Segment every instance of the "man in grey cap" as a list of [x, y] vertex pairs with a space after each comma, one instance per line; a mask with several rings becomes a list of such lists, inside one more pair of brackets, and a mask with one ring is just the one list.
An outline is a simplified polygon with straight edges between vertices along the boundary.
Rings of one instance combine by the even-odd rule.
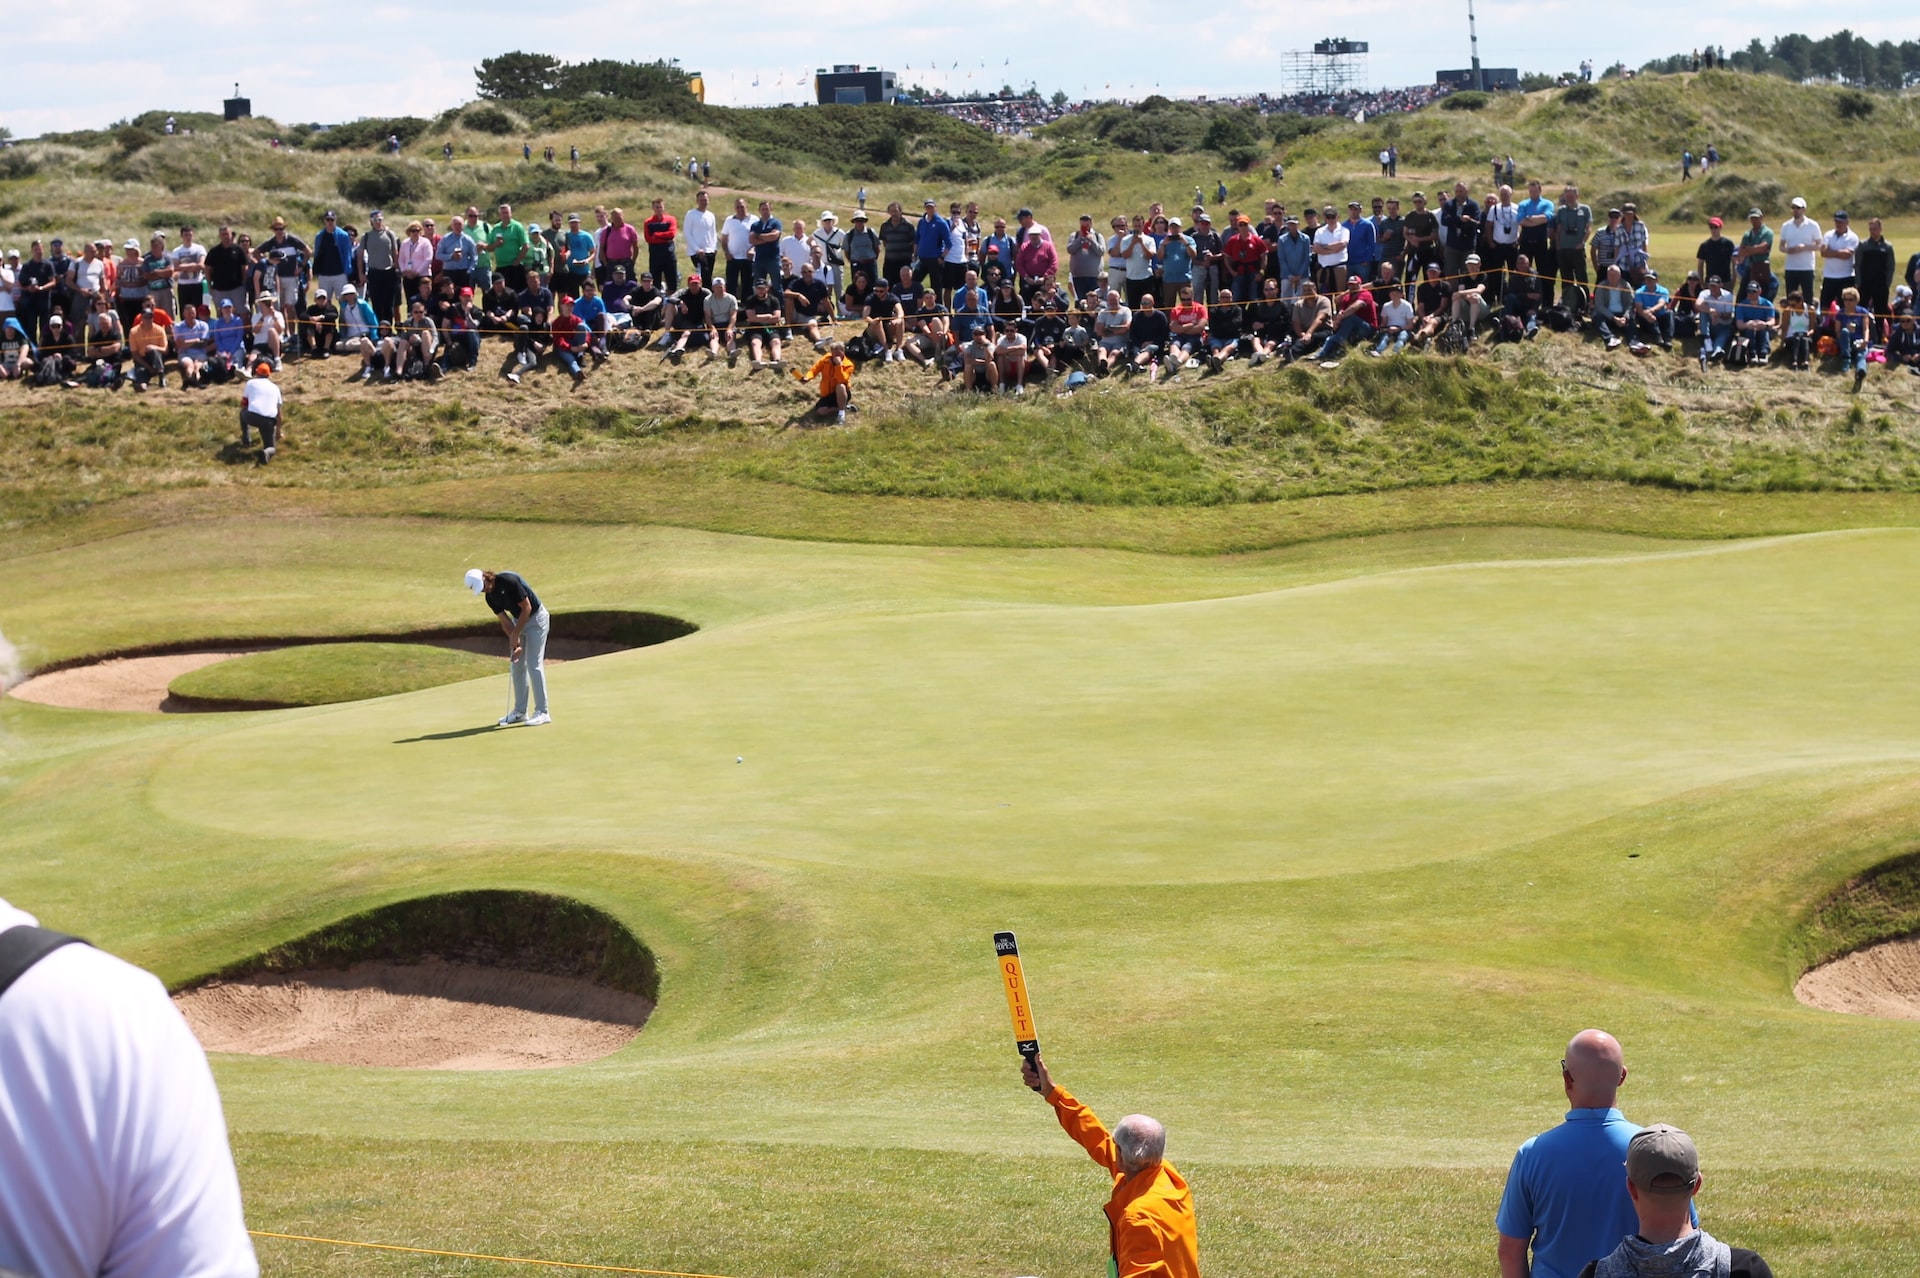
[[1702, 1183], [1696, 1146], [1687, 1133], [1671, 1126], [1656, 1123], [1632, 1136], [1625, 1158], [1626, 1185], [1638, 1222], [1638, 1232], [1625, 1236], [1612, 1253], [1586, 1266], [1579, 1278], [1771, 1278], [1771, 1267], [1752, 1251], [1733, 1248], [1698, 1228], [1693, 1203]]

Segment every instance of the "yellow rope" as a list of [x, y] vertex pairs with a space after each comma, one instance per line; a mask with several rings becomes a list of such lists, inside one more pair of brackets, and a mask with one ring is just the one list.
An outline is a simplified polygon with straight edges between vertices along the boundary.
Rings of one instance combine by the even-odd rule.
[[399, 1245], [351, 1241], [257, 1230], [248, 1230], [253, 1237], [308, 1242], [337, 1246], [454, 1258], [534, 1265], [564, 1269], [630, 1274], [653, 1275], [657, 1278], [726, 1278], [724, 1276], [541, 1259], [460, 1252]]

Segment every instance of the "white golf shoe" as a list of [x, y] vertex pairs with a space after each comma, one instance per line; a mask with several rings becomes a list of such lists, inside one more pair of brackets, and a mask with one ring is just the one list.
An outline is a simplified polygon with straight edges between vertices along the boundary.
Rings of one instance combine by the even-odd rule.
[[552, 721], [550, 713], [544, 712], [537, 712], [525, 720], [526, 726], [540, 726], [548, 724]]
[[526, 716], [519, 712], [511, 712], [497, 720], [497, 726], [503, 727], [520, 725], [527, 722]]

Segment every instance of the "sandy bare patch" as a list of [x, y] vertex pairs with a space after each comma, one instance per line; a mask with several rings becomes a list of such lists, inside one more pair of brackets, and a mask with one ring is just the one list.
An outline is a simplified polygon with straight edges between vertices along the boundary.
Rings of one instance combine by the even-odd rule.
[[31, 677], [9, 690], [7, 694], [22, 700], [58, 707], [93, 710], [160, 712], [165, 709], [170, 681], [192, 671], [254, 650], [248, 649], [222, 649], [154, 656], [115, 658]]
[[1795, 985], [1795, 995], [1801, 1002], [1826, 1011], [1920, 1021], [1920, 936], [1873, 945], [1807, 971]]
[[[113, 658], [30, 677], [7, 690], [7, 695], [40, 704], [73, 709], [148, 712], [201, 712], [204, 707], [183, 706], [169, 698], [168, 689], [174, 678], [226, 659], [288, 645], [265, 645], [214, 649], [162, 655]], [[594, 640], [550, 638], [545, 661], [554, 665], [625, 650], [631, 645]], [[504, 673], [506, 658], [504, 635], [420, 641], [427, 644], [500, 657]]]
[[336, 1064], [406, 1068], [466, 1070], [551, 1068], [593, 1060], [618, 1050], [637, 1035], [654, 1006], [648, 999], [575, 978], [430, 959], [420, 963], [361, 962], [342, 970], [256, 975], [235, 981], [213, 983], [175, 995], [175, 1001], [207, 1051], [290, 1057]]

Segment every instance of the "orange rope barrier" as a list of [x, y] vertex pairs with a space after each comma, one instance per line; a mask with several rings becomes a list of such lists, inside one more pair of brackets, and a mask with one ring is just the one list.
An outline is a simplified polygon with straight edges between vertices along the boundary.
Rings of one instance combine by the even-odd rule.
[[345, 1247], [452, 1258], [532, 1265], [562, 1269], [644, 1275], [652, 1275], [656, 1278], [726, 1278], [726, 1276], [531, 1258], [452, 1251], [409, 1246], [352, 1241], [258, 1230], [248, 1230], [252, 1237], [306, 1242]]

